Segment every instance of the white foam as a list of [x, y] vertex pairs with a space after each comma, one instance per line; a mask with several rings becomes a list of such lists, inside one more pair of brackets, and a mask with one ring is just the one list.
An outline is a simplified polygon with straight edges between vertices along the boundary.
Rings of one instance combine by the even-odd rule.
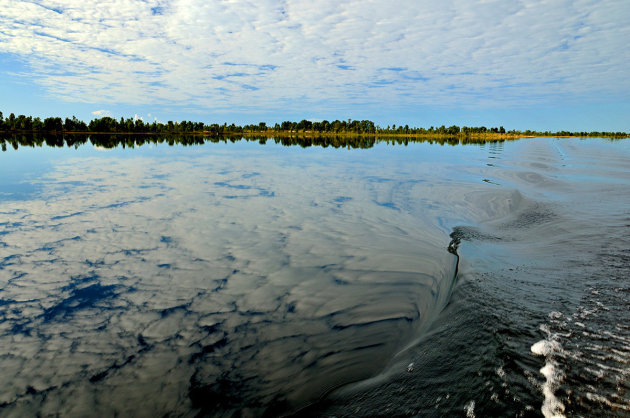
[[557, 341], [549, 340], [542, 340], [532, 345], [531, 350], [535, 355], [545, 356], [547, 360], [544, 366], [540, 369], [540, 373], [545, 377], [545, 382], [542, 386], [542, 390], [544, 398], [541, 410], [542, 414], [547, 418], [557, 418], [564, 417], [564, 413], [565, 407], [555, 395], [554, 391], [564, 376], [559, 369], [557, 364], [553, 359], [553, 354], [561, 353], [562, 349], [561, 345]]
[[542, 356], [547, 356], [555, 352], [559, 352], [561, 348], [559, 343], [555, 341], [542, 340], [532, 345], [531, 350], [534, 354]]
[[466, 417], [469, 418], [475, 418], [474, 407], [475, 409], [475, 402], [476, 401], [472, 400], [470, 402], [465, 405], [464, 409], [466, 412]]
[[564, 413], [565, 407], [554, 394], [554, 390], [562, 376], [557, 367], [556, 363], [552, 361], [548, 361], [543, 368], [540, 369], [541, 374], [545, 376], [546, 380], [542, 387], [544, 398], [541, 411], [546, 418], [561, 418], [565, 417]]

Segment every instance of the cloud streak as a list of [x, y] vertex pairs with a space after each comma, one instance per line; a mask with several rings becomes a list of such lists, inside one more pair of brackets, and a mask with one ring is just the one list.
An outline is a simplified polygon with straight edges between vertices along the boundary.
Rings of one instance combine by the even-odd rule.
[[444, 104], [458, 106], [500, 105], [507, 102], [538, 104], [554, 100], [583, 100], [597, 95], [625, 100], [630, 96], [627, 67], [630, 11], [623, 0], [540, 2], [463, 1], [451, 0], [442, 2], [328, 1], [310, 2], [299, 0], [249, 2], [245, 1], [158, 0], [64, 1], [44, 0], [29, 2], [0, 0], [0, 52], [12, 54], [27, 62], [30, 71], [19, 75], [34, 81], [55, 97], [74, 102], [179, 105], [209, 110], [261, 108], [281, 108], [289, 104], [332, 106], [381, 104]]

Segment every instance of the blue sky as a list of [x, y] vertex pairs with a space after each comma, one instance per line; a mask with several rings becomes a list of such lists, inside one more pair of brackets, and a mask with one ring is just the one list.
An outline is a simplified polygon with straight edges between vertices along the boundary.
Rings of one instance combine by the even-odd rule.
[[308, 119], [371, 119], [378, 124], [504, 126], [509, 129], [630, 131], [630, 3], [626, 0], [443, 0], [439, 1], [239, 0], [0, 0], [0, 112], [41, 116], [75, 116], [87, 121], [97, 116], [140, 117], [145, 121], [190, 120], [209, 122], [248, 123]]

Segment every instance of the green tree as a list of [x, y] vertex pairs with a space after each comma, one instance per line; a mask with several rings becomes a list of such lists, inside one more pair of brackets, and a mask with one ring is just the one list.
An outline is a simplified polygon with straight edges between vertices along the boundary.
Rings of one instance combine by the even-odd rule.
[[15, 128], [19, 130], [25, 131], [33, 129], [32, 128], [32, 116], [19, 115], [18, 116], [15, 121]]
[[32, 128], [35, 131], [39, 131], [43, 130], [44, 125], [42, 120], [38, 117], [37, 117], [33, 119]]
[[311, 129], [312, 127], [312, 122], [307, 120], [302, 119], [297, 125], [297, 130], [299, 130], [306, 131]]
[[447, 130], [447, 133], [450, 135], [455, 135], [459, 134], [460, 130], [459, 126], [455, 125], [451, 125]]
[[115, 119], [106, 116], [102, 118], [98, 118], [91, 121], [87, 129], [91, 132], [116, 132], [118, 125]]
[[44, 119], [44, 130], [51, 132], [59, 132], [63, 131], [63, 126], [62, 119], [59, 117], [50, 117]]
[[15, 114], [13, 113], [11, 113], [6, 121], [7, 129], [12, 130], [16, 129], [15, 128]]
[[87, 131], [87, 126], [84, 122], [77, 119], [76, 116], [73, 116], [72, 119], [66, 118], [65, 119], [63, 126], [63, 130], [65, 131], [72, 132], [83, 131]]

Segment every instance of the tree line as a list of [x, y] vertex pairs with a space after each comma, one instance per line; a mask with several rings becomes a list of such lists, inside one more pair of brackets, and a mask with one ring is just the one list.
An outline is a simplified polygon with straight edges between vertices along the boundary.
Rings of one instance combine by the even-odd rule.
[[456, 125], [424, 128], [396, 125], [381, 127], [369, 120], [352, 120], [316, 121], [302, 120], [298, 122], [286, 121], [269, 125], [265, 122], [244, 125], [195, 122], [191, 121], [170, 121], [163, 123], [156, 121], [149, 123], [137, 118], [123, 118], [117, 119], [107, 116], [93, 119], [88, 124], [74, 117], [70, 118], [50, 117], [44, 119], [11, 113], [6, 119], [0, 111], [0, 131], [4, 132], [93, 133], [194, 134], [212, 134], [216, 135], [254, 133], [273, 135], [277, 133], [285, 134], [304, 134], [341, 135], [345, 134], [364, 135], [448, 136], [455, 137], [482, 136], [508, 137], [541, 136], [612, 137], [616, 138], [629, 137], [627, 132], [577, 132], [561, 131], [557, 132], [528, 130], [524, 131], [506, 130], [503, 126], [497, 127], [460, 127]]

